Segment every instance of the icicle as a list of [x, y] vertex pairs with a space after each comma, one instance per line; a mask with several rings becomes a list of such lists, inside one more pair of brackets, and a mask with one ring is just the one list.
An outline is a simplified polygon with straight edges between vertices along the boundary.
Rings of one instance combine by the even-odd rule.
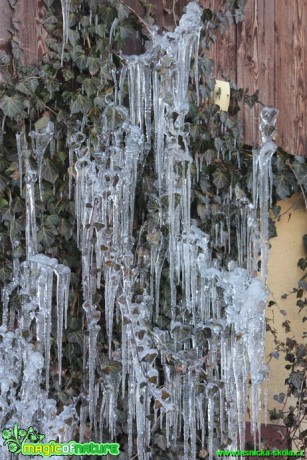
[[19, 178], [19, 183], [21, 196], [22, 194], [22, 177], [23, 173], [22, 162], [23, 157], [22, 156], [22, 144], [21, 139], [23, 135], [23, 133], [17, 133], [16, 136], [17, 149], [18, 157]]
[[62, 264], [58, 264], [55, 269], [55, 273], [57, 277], [57, 290], [56, 294], [57, 308], [57, 344], [58, 358], [59, 380], [59, 385], [61, 385], [62, 363], [62, 346], [63, 330], [63, 326], [65, 323], [65, 329], [67, 326], [67, 320], [68, 298], [69, 291], [70, 277], [71, 273], [69, 268]]
[[62, 11], [63, 31], [62, 49], [61, 54], [61, 66], [63, 66], [64, 56], [64, 52], [65, 46], [68, 41], [69, 37], [70, 22], [69, 21], [70, 12], [71, 4], [71, 0], [61, 0]]
[[100, 312], [93, 306], [86, 303], [83, 305], [84, 311], [85, 309], [88, 324], [89, 334], [88, 360], [89, 376], [89, 409], [90, 423], [92, 427], [94, 421], [95, 403], [95, 372], [97, 349], [97, 338], [100, 327], [97, 323], [100, 318]]
[[261, 122], [260, 127], [263, 146], [258, 150], [253, 150], [253, 198], [255, 207], [259, 203], [260, 217], [261, 251], [261, 275], [263, 283], [266, 284], [267, 278], [268, 252], [268, 244], [269, 234], [268, 227], [269, 205], [271, 201], [271, 196], [272, 186], [270, 182], [272, 174], [271, 171], [271, 159], [277, 148], [276, 144], [272, 140], [275, 133], [275, 126], [278, 113], [278, 109], [266, 107], [261, 111]]
[[54, 132], [54, 125], [50, 120], [45, 127], [36, 131], [31, 131], [29, 134], [32, 140], [32, 146], [34, 154], [37, 160], [38, 166], [38, 176], [39, 184], [40, 198], [42, 201], [42, 169], [44, 154], [49, 144], [53, 138]]
[[37, 229], [36, 224], [35, 201], [35, 195], [34, 186], [37, 179], [37, 173], [30, 169], [30, 163], [26, 158], [26, 173], [25, 177], [26, 187], [26, 205], [27, 209], [26, 216], [26, 250], [28, 258], [33, 255], [37, 253]]

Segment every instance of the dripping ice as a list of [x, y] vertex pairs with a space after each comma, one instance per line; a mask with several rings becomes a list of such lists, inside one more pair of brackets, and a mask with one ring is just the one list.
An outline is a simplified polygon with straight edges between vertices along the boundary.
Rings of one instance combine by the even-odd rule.
[[[127, 397], [128, 457], [135, 455], [133, 439], [137, 438], [136, 450], [140, 460], [152, 459], [148, 449], [152, 430], [157, 424], [165, 428], [168, 447], [176, 445], [182, 436], [184, 441], [183, 460], [197, 459], [197, 429], [201, 434], [202, 447], [207, 443], [211, 460], [215, 449], [224, 442], [226, 434], [232, 439], [231, 449], [244, 446], [248, 375], [251, 375], [251, 410], [252, 430], [256, 444], [260, 430], [260, 386], [267, 373], [263, 360], [265, 303], [267, 298], [266, 275], [270, 178], [270, 160], [276, 149], [268, 128], [275, 125], [277, 110], [265, 108], [262, 113], [262, 147], [254, 153], [254, 190], [253, 204], [238, 192], [236, 197], [240, 210], [237, 221], [238, 261], [230, 262], [227, 270], [223, 270], [211, 259], [210, 239], [190, 218], [192, 156], [189, 149], [189, 126], [186, 120], [189, 107], [187, 94], [192, 62], [198, 51], [202, 11], [197, 3], [191, 2], [174, 32], [161, 35], [153, 30], [151, 46], [143, 56], [127, 57], [118, 81], [116, 75], [114, 98], [103, 112], [102, 127], [103, 152], [87, 141], [81, 125], [68, 139], [70, 168], [76, 168], [75, 203], [78, 242], [82, 261], [83, 308], [87, 322], [88, 336], [84, 353], [84, 371], [88, 372], [88, 401], [83, 401], [80, 412], [80, 439], [89, 413], [91, 427], [102, 438], [105, 427], [114, 438], [116, 431], [117, 414], [115, 408], [118, 400]], [[70, 269], [37, 251], [34, 189], [37, 179], [42, 198], [41, 173], [44, 153], [52, 138], [54, 127], [50, 124], [40, 133], [31, 133], [38, 169], [31, 170], [23, 134], [17, 137], [20, 176], [25, 173], [27, 211], [26, 231], [27, 259], [16, 267], [11, 285], [6, 287], [3, 296], [6, 312], [1, 329], [0, 357], [3, 369], [11, 369], [12, 375], [4, 371], [0, 393], [7, 414], [11, 408], [7, 397], [10, 390], [16, 415], [10, 419], [26, 425], [34, 422], [25, 416], [39, 409], [44, 415], [39, 422], [51, 439], [60, 428], [67, 438], [78, 418], [73, 406], [56, 415], [55, 401], [48, 398], [52, 285], [56, 279], [57, 341], [60, 385], [63, 326], [66, 326]], [[133, 239], [134, 205], [138, 175], [151, 147], [153, 147], [156, 179], [150, 219], [144, 222], [142, 230], [147, 245]], [[106, 325], [108, 340], [108, 362], [98, 365], [106, 370], [112, 361], [112, 372], [105, 372], [98, 384], [95, 377], [98, 366], [97, 342], [103, 320]], [[10, 295], [18, 285], [23, 299], [19, 328], [13, 333], [6, 330], [11, 318], [7, 303]], [[164, 306], [160, 300], [161, 275], [165, 264], [169, 266], [170, 304]], [[171, 331], [157, 327], [149, 333], [147, 324], [169, 308], [171, 313]], [[68, 37], [70, 1], [63, 0], [63, 50]], [[35, 322], [38, 351], [22, 337], [22, 331], [28, 328]], [[96, 293], [104, 283], [105, 318], [101, 318]], [[222, 226], [214, 228], [216, 242], [224, 243], [228, 237]], [[125, 78], [129, 88], [129, 110], [122, 105]], [[113, 328], [121, 324], [121, 344], [113, 341]], [[12, 383], [22, 381], [22, 401], [17, 398]], [[262, 258], [262, 282], [256, 278], [258, 253]], [[155, 364], [158, 356], [163, 368], [163, 387]], [[220, 411], [219, 438], [215, 434], [216, 411]], [[6, 352], [16, 338], [18, 345], [11, 356]], [[154, 427], [148, 417], [154, 404]], [[198, 80], [197, 59], [194, 59], [194, 76]], [[100, 406], [99, 419], [94, 415], [98, 402]], [[180, 284], [183, 294], [180, 299], [176, 292]], [[202, 337], [208, 335], [206, 352]], [[258, 205], [260, 209], [260, 223], [257, 217]], [[44, 380], [46, 389], [42, 390], [40, 384]], [[70, 426], [65, 422], [69, 419], [74, 421]], [[31, 375], [30, 364], [36, 370]]]
[[[177, 444], [183, 431], [184, 445], [184, 460], [196, 458], [196, 429], [200, 429], [203, 446], [208, 434], [209, 458], [213, 458], [215, 448], [224, 441], [227, 432], [232, 440], [232, 448], [244, 446], [248, 375], [252, 377], [251, 398], [252, 430], [256, 444], [260, 430], [260, 386], [267, 373], [263, 360], [265, 306], [267, 295], [265, 284], [256, 278], [258, 254], [262, 254], [266, 264], [267, 221], [264, 217], [269, 205], [263, 196], [260, 201], [260, 226], [257, 217], [258, 200], [255, 195], [253, 204], [243, 194], [235, 193], [239, 211], [237, 225], [237, 242], [239, 259], [229, 263], [228, 270], [221, 270], [211, 259], [208, 237], [190, 219], [192, 157], [189, 150], [189, 126], [185, 121], [189, 108], [187, 93], [192, 58], [198, 52], [201, 10], [197, 3], [190, 3], [176, 31], [160, 36], [153, 30], [151, 46], [143, 56], [124, 57], [125, 62], [119, 80], [114, 74], [115, 96], [103, 113], [103, 140], [106, 150], [84, 154], [77, 151], [75, 196], [79, 246], [82, 254], [84, 306], [89, 327], [89, 347], [88, 354], [90, 415], [101, 394], [100, 431], [104, 425], [113, 436], [117, 418], [111, 406], [120, 398], [124, 399], [128, 390], [128, 457], [133, 455], [133, 420], [136, 424], [137, 452], [140, 459], [149, 459], [150, 426], [147, 418], [153, 400], [155, 423], [165, 426], [168, 446]], [[146, 248], [134, 240], [132, 235], [137, 174], [152, 144], [154, 150], [156, 181], [156, 194], [148, 204], [153, 207], [152, 219], [144, 222], [141, 232], [148, 244]], [[107, 375], [97, 393], [93, 376], [97, 359], [96, 348], [99, 314], [92, 295], [100, 288], [102, 276], [105, 284], [105, 320], [108, 337], [109, 360], [117, 360], [120, 366], [112, 376]], [[149, 336], [145, 321], [158, 318], [164, 307], [160, 303], [160, 279], [165, 260], [169, 264], [170, 300], [172, 323], [170, 332], [155, 328]], [[254, 187], [267, 187], [270, 175], [259, 168], [254, 174]], [[230, 243], [230, 223], [227, 219], [227, 233], [220, 227], [216, 228], [217, 241]], [[112, 331], [115, 321], [122, 324], [121, 345], [113, 344]], [[164, 369], [164, 387], [160, 389], [155, 360], [159, 355]], [[123, 85], [127, 77], [129, 92], [129, 112], [123, 105]], [[209, 330], [208, 355], [204, 355], [203, 344], [200, 337], [204, 330]], [[164, 356], [170, 341], [175, 370], [168, 363]], [[215, 412], [220, 410], [220, 439], [215, 436]], [[183, 299], [177, 300], [176, 285], [182, 285]], [[207, 383], [202, 383], [203, 367], [206, 362]], [[134, 301], [135, 284], [143, 289]], [[167, 225], [168, 237], [163, 236], [162, 225]], [[200, 383], [205, 390], [197, 395], [196, 388]], [[191, 345], [183, 338], [187, 332], [191, 338]], [[154, 130], [152, 135], [150, 126], [152, 113]], [[225, 400], [231, 408], [225, 413]], [[164, 64], [167, 70], [161, 75], [160, 70]], [[196, 59], [194, 75], [198, 75]], [[271, 142], [271, 154], [275, 151]], [[189, 312], [189, 321], [184, 312]], [[92, 425], [98, 422], [91, 418]]]
[[[67, 326], [67, 315], [70, 274], [70, 268], [59, 264], [57, 260], [38, 253], [37, 232], [35, 206], [35, 185], [38, 178], [40, 192], [42, 192], [41, 184], [42, 168], [44, 154], [52, 138], [54, 131], [53, 123], [48, 122], [46, 127], [29, 133], [32, 140], [32, 152], [37, 161], [38, 170], [32, 168], [30, 162], [31, 151], [26, 142], [26, 136], [24, 132], [17, 134], [16, 142], [18, 151], [21, 194], [22, 192], [22, 176], [24, 172], [26, 211], [26, 259], [20, 263], [18, 258], [14, 258], [12, 282], [4, 287], [2, 295], [3, 307], [2, 324], [0, 328], [0, 356], [1, 382], [0, 391], [1, 405], [0, 424], [10, 428], [16, 423], [21, 427], [34, 426], [51, 439], [55, 439], [61, 432], [61, 440], [70, 440], [78, 419], [75, 408], [71, 405], [65, 407], [61, 413], [57, 414], [56, 400], [49, 398], [52, 299], [53, 284], [56, 277], [57, 341], [59, 376], [59, 385], [61, 381], [62, 339], [64, 325]], [[21, 299], [21, 310], [16, 328], [14, 308], [9, 310], [10, 295], [17, 288]], [[7, 448], [1, 447], [1, 458], [11, 458]], [[20, 243], [15, 239], [12, 243], [14, 253]], [[18, 382], [21, 390], [16, 392]], [[34, 338], [36, 346], [31, 343]]]

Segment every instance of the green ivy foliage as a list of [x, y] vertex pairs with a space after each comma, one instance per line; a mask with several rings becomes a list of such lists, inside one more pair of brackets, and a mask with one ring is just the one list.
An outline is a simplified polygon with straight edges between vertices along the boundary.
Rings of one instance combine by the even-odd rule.
[[[82, 374], [82, 350], [86, 331], [82, 317], [82, 294], [80, 288], [80, 256], [76, 242], [74, 200], [69, 198], [69, 174], [74, 175], [74, 170], [69, 170], [67, 138], [76, 126], [84, 125], [84, 133], [93, 143], [98, 142], [103, 111], [114, 98], [114, 78], [118, 79], [123, 57], [123, 49], [128, 52], [130, 38], [137, 33], [141, 44], [148, 40], [149, 27], [153, 22], [154, 7], [148, 2], [141, 0], [146, 12], [142, 19], [121, 1], [111, 0], [72, 1], [69, 35], [61, 62], [63, 27], [61, 17], [61, 6], [58, 0], [45, 0], [46, 10], [43, 24], [49, 36], [46, 42], [48, 50], [40, 67], [22, 66], [22, 51], [19, 47], [17, 31], [13, 31], [12, 44], [13, 56], [0, 52], [0, 70], [4, 78], [0, 88], [0, 286], [10, 281], [12, 273], [12, 259], [25, 259], [25, 192], [21, 190], [15, 137], [18, 132], [39, 128], [45, 116], [55, 123], [55, 145], [48, 148], [43, 165], [43, 202], [36, 190], [36, 205], [39, 251], [55, 258], [72, 269], [72, 283], [69, 306], [69, 323], [63, 339], [63, 386], [59, 388], [57, 382], [56, 352], [52, 348], [53, 358], [51, 392], [61, 404], [68, 404], [81, 393], [85, 384]], [[233, 245], [230, 253], [216, 241], [211, 242], [213, 255], [223, 265], [236, 255], [235, 218], [241, 205], [238, 193], [251, 200], [252, 160], [252, 148], [244, 144], [239, 123], [235, 116], [243, 102], [252, 107], [257, 101], [257, 93], [250, 95], [231, 81], [231, 102], [229, 113], [219, 112], [219, 108], [210, 101], [215, 83], [211, 76], [213, 62], [207, 56], [209, 47], [229, 24], [243, 20], [244, 0], [226, 0], [223, 11], [203, 10], [204, 27], [202, 34], [199, 61], [199, 91], [203, 103], [198, 108], [195, 87], [191, 82], [189, 97], [190, 111], [187, 121], [190, 125], [190, 149], [199, 168], [193, 168], [193, 189], [192, 216], [204, 231], [210, 234], [217, 223], [224, 221], [226, 215], [231, 216]], [[275, 217], [278, 216], [277, 200], [285, 198], [296, 192], [307, 189], [307, 165], [303, 158], [290, 156], [280, 148], [273, 160], [273, 195]], [[135, 229], [136, 235], [142, 223], [142, 214], [147, 220], [154, 219], [155, 201], [153, 190], [153, 156], [150, 152], [143, 167], [143, 173], [139, 180], [135, 216]], [[119, 372], [108, 359], [104, 327], [98, 338], [101, 372]], [[166, 269], [162, 274], [165, 279], [161, 300], [170, 298]], [[19, 303], [17, 291], [11, 296], [11, 307], [18, 313]], [[156, 451], [163, 452], [164, 438], [156, 435]], [[160, 317], [160, 325], [170, 323], [170, 317]], [[120, 331], [115, 331], [113, 340], [120, 340]], [[128, 101], [127, 87], [123, 100]], [[234, 192], [229, 200], [229, 189]], [[173, 458], [165, 452], [164, 458]], [[99, 295], [103, 299], [103, 286]], [[13, 242], [17, 240], [21, 243], [16, 246]], [[104, 303], [100, 300], [101, 310]]]

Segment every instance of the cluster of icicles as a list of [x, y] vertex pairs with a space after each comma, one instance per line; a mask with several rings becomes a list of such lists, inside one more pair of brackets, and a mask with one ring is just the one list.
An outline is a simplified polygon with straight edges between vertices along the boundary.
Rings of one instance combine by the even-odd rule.
[[[211, 259], [208, 236], [190, 218], [192, 157], [189, 151], [189, 125], [185, 121], [189, 108], [187, 93], [191, 72], [198, 83], [197, 61], [202, 11], [197, 3], [191, 2], [175, 31], [161, 36], [153, 32], [151, 48], [144, 55], [127, 57], [119, 78], [114, 74], [114, 99], [104, 111], [101, 138], [94, 146], [79, 129], [68, 140], [70, 162], [76, 169], [75, 198], [78, 243], [82, 259], [82, 284], [88, 337], [84, 372], [88, 372], [88, 398], [83, 398], [80, 414], [80, 440], [84, 441], [84, 433], [88, 420], [99, 441], [114, 440], [117, 434], [117, 403], [119, 399], [126, 410], [128, 443], [126, 455], [130, 459], [137, 454], [139, 460], [150, 460], [152, 439], [161, 430], [165, 431], [166, 449], [177, 449], [178, 458], [192, 460], [197, 458], [200, 438], [202, 447], [207, 448], [211, 460], [215, 450], [230, 440], [229, 449], [244, 448], [248, 382], [251, 378], [250, 400], [252, 432], [256, 443], [260, 434], [261, 384], [268, 373], [263, 363], [268, 245], [268, 212], [271, 181], [270, 160], [277, 147], [272, 139], [277, 113], [275, 109], [265, 108], [262, 113], [262, 148], [254, 152], [254, 204], [245, 197], [238, 197], [237, 235], [238, 261], [231, 261], [226, 271]], [[37, 251], [34, 187], [38, 174], [30, 168], [28, 147], [20, 134], [17, 138], [20, 169], [25, 168], [27, 215], [26, 229], [27, 259], [21, 264], [15, 259], [13, 280], [3, 291], [4, 312], [0, 346], [2, 419], [12, 409], [14, 414], [8, 419], [11, 425], [16, 421], [25, 426], [33, 424], [32, 415], [39, 410], [41, 429], [48, 437], [48, 423], [59, 430], [50, 440], [64, 432], [68, 441], [77, 420], [75, 410], [69, 406], [60, 416], [53, 410], [53, 425], [48, 419], [54, 400], [48, 400], [52, 294], [53, 280], [56, 276], [57, 338], [59, 385], [61, 376], [62, 333], [67, 317], [70, 269]], [[143, 224], [136, 242], [133, 237], [134, 207], [138, 177], [149, 151], [153, 151], [156, 181], [148, 201], [148, 218]], [[47, 127], [32, 133], [32, 150], [38, 162], [39, 187], [41, 192], [41, 169], [44, 153], [53, 136], [54, 126], [49, 121]], [[13, 334], [8, 307], [10, 295], [18, 287], [22, 302], [19, 327]], [[106, 373], [97, 351], [97, 338], [104, 321], [108, 338], [109, 367]], [[169, 303], [160, 299], [162, 269], [169, 276]], [[230, 244], [230, 222], [226, 219], [227, 234], [222, 226], [214, 230], [225, 247]], [[171, 318], [171, 331], [156, 327], [149, 331], [148, 325], [158, 321], [163, 314]], [[32, 322], [36, 322], [36, 351], [22, 333], [29, 330]], [[123, 90], [126, 79], [129, 87], [129, 109], [123, 105]], [[98, 292], [103, 286], [105, 318], [101, 318]], [[262, 280], [256, 278], [259, 253], [262, 259]], [[121, 331], [121, 342], [112, 339], [114, 327]], [[46, 391], [41, 390], [42, 368], [45, 369]], [[16, 384], [22, 382], [20, 394], [16, 396]], [[95, 376], [98, 366], [101, 377], [98, 383]], [[260, 220], [255, 210], [259, 203]]]
[[[16, 240], [12, 241], [14, 258], [12, 280], [2, 291], [2, 324], [0, 328], [0, 424], [2, 428], [10, 428], [16, 423], [23, 429], [33, 426], [45, 435], [47, 439], [55, 439], [59, 437], [61, 441], [72, 438], [78, 418], [74, 405], [66, 406], [59, 415], [56, 400], [48, 398], [50, 374], [50, 359], [52, 320], [53, 290], [54, 279], [56, 279], [56, 308], [57, 324], [56, 331], [59, 380], [57, 384], [61, 385], [62, 340], [63, 328], [67, 326], [68, 297], [71, 271], [68, 266], [58, 263], [57, 259], [38, 253], [37, 232], [35, 206], [35, 184], [39, 179], [39, 191], [42, 198], [42, 167], [44, 154], [54, 134], [54, 124], [50, 121], [44, 129], [28, 133], [32, 139], [32, 150], [27, 147], [25, 133], [18, 133], [17, 140], [21, 194], [23, 189], [22, 176], [25, 180], [26, 222], [26, 259], [21, 264], [17, 255], [20, 242]], [[21, 309], [18, 316], [18, 323], [16, 328], [15, 308], [9, 309], [10, 298], [16, 289], [21, 301]], [[0, 447], [1, 459], [8, 460], [12, 458], [6, 447]], [[32, 168], [29, 158], [33, 154], [37, 160], [38, 172]]]

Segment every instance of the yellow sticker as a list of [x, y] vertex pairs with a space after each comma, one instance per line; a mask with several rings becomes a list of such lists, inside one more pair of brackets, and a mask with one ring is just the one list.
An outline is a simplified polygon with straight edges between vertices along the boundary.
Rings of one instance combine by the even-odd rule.
[[226, 81], [216, 80], [216, 85], [213, 92], [213, 102], [217, 105], [219, 106], [221, 111], [228, 111], [230, 100], [230, 83]]

